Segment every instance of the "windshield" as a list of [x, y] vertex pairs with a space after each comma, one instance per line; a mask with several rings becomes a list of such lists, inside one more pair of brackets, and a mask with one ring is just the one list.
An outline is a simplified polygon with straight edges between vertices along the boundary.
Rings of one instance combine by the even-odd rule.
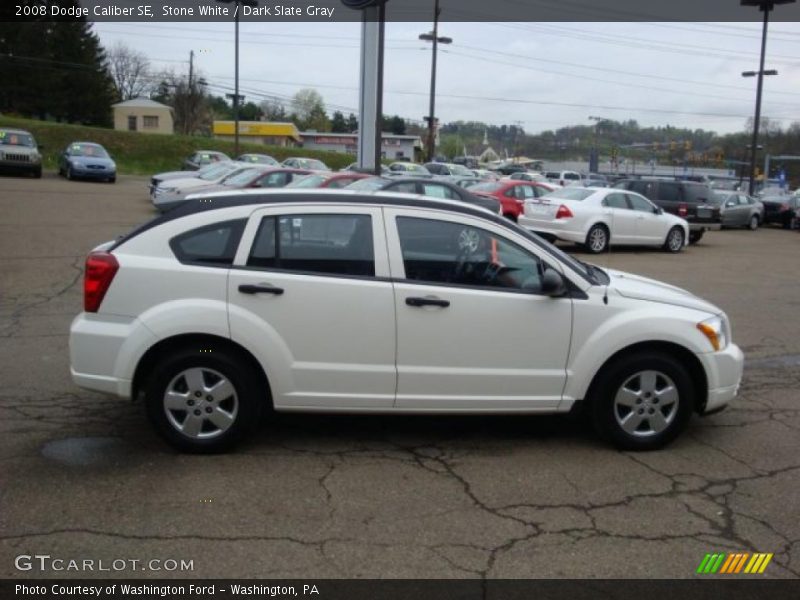
[[29, 147], [35, 147], [35, 143], [33, 138], [30, 134], [22, 133], [16, 133], [4, 131], [0, 131], [0, 145], [22, 146]]
[[305, 158], [295, 158], [291, 160], [293, 162], [292, 166], [296, 168], [300, 168], [316, 170], [329, 170], [329, 168], [321, 161], [315, 159]]
[[224, 163], [222, 164], [218, 164], [213, 167], [199, 176], [199, 178], [205, 181], [212, 181], [218, 179], [228, 173], [236, 167], [228, 163]]
[[108, 158], [108, 154], [103, 147], [97, 144], [83, 143], [74, 143], [69, 146], [67, 153], [71, 156], [82, 156], [87, 157]]
[[233, 187], [246, 185], [250, 183], [255, 176], [259, 173], [258, 169], [245, 168], [244, 170], [234, 172], [230, 175], [224, 178], [222, 182], [224, 185]]
[[469, 169], [462, 165], [452, 164], [450, 167], [451, 174], [455, 175], [470, 176], [473, 174]]
[[221, 179], [220, 183], [227, 186], [245, 185], [251, 181], [253, 177], [259, 173], [259, 170], [254, 168], [244, 167], [235, 170]]
[[492, 193], [498, 191], [503, 188], [503, 184], [495, 182], [483, 182], [470, 187], [470, 191], [475, 192], [481, 192]]
[[317, 174], [311, 174], [294, 180], [284, 187], [291, 188], [316, 188], [321, 186], [327, 179], [325, 176]]
[[561, 188], [550, 193], [545, 196], [547, 198], [554, 198], [566, 200], [581, 201], [596, 193], [596, 190], [569, 187], [567, 188]]
[[244, 154], [238, 158], [238, 162], [244, 162], [262, 164], [277, 165], [280, 163], [270, 156], [261, 154]]
[[373, 191], [381, 189], [385, 185], [386, 181], [385, 179], [378, 177], [367, 178], [361, 179], [352, 183], [344, 188], [347, 189], [365, 191]]

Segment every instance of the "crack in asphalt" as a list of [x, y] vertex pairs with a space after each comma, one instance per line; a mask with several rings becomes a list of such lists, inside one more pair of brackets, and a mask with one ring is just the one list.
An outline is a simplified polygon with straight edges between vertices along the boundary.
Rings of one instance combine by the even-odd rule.
[[[632, 462], [652, 475], [659, 489], [625, 494], [622, 498], [596, 502], [580, 498], [592, 490], [566, 473], [558, 474], [569, 490], [570, 501], [493, 503], [486, 498], [461, 468], [474, 455], [481, 455], [485, 442], [479, 434], [466, 437], [457, 429], [444, 435], [412, 434], [423, 439], [413, 443], [402, 441], [403, 433], [387, 433], [380, 425], [365, 432], [349, 430], [342, 434], [291, 422], [281, 428], [282, 436], [245, 452], [258, 458], [308, 456], [320, 461], [323, 471], [314, 475], [326, 512], [325, 522], [333, 523], [342, 517], [338, 476], [354, 465], [400, 464], [452, 485], [451, 501], [460, 496], [467, 501], [467, 507], [431, 507], [430, 514], [415, 513], [415, 519], [469, 513], [470, 507], [489, 518], [489, 527], [497, 531], [500, 522], [505, 524], [499, 540], [449, 541], [445, 529], [434, 542], [386, 543], [364, 538], [365, 531], [386, 515], [364, 514], [350, 536], [303, 537], [259, 535], [161, 534], [133, 533], [89, 527], [63, 528], [25, 531], [0, 536], [0, 541], [13, 542], [50, 536], [83, 534], [128, 540], [161, 542], [168, 541], [293, 543], [313, 550], [333, 570], [343, 576], [353, 576], [331, 549], [335, 544], [354, 544], [369, 548], [418, 548], [453, 572], [487, 581], [498, 572], [500, 561], [511, 552], [547, 534], [547, 547], [576, 547], [593, 539], [655, 543], [701, 541], [720, 551], [773, 552], [778, 572], [800, 578], [800, 572], [791, 562], [799, 540], [781, 530], [781, 526], [735, 504], [737, 499], [748, 496], [741, 486], [752, 483], [761, 484], [785, 475], [800, 472], [800, 463], [767, 469], [714, 442], [715, 436], [702, 436], [690, 429], [685, 435], [693, 444], [714, 452], [742, 470], [741, 474], [726, 477], [680, 469], [673, 471], [656, 466], [659, 454], [617, 452], [619, 459]], [[141, 406], [85, 392], [49, 395], [28, 391], [25, 395], [0, 395], [0, 411], [5, 435], [37, 434], [57, 426], [60, 435], [110, 434], [124, 438], [141, 425]], [[703, 430], [756, 427], [771, 421], [796, 431], [787, 419], [796, 418], [800, 412], [767, 397], [776, 390], [795, 390], [798, 376], [786, 367], [747, 368], [739, 401], [724, 414], [726, 421], [703, 420]], [[654, 502], [665, 502], [687, 515], [676, 531], [629, 530], [614, 523], [614, 508], [639, 514]], [[772, 546], [764, 549], [747, 529], [755, 525], [769, 536]], [[1, 458], [5, 464], [18, 459], [33, 460], [39, 458], [34, 451]], [[312, 440], [324, 439], [338, 447], [326, 448], [324, 443], [305, 448], [310, 434]]]

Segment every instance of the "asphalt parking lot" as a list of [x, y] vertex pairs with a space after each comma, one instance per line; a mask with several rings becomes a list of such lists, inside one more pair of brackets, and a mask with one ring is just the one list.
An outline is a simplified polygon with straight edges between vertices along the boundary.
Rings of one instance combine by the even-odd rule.
[[[179, 456], [155, 437], [140, 405], [80, 390], [69, 380], [68, 325], [82, 307], [81, 275], [84, 256], [94, 245], [117, 236], [152, 215], [143, 178], [121, 177], [116, 184], [68, 182], [47, 173], [42, 180], [0, 177], [0, 577], [70, 576], [460, 578], [605, 577], [690, 578], [708, 551], [775, 553], [764, 577], [800, 577], [800, 307], [800, 234], [776, 229], [713, 232], [678, 256], [650, 250], [615, 251], [596, 259], [597, 264], [648, 275], [689, 289], [723, 307], [732, 319], [733, 337], [748, 357], [741, 394], [729, 410], [703, 419], [695, 418], [686, 434], [666, 450], [647, 454], [621, 453], [602, 444], [583, 423], [561, 418], [348, 417], [277, 415], [236, 454], [221, 456]], [[16, 570], [13, 558], [22, 554], [46, 554], [63, 559], [192, 560], [193, 571], [46, 572]]]

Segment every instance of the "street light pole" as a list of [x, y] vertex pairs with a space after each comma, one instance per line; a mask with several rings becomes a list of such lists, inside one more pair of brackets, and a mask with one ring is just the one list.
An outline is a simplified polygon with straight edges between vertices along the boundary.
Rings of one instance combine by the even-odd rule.
[[239, 111], [241, 98], [239, 92], [239, 10], [241, 5], [246, 5], [252, 7], [258, 6], [258, 0], [216, 0], [219, 2], [234, 4], [235, 42], [235, 51], [234, 94], [232, 99], [234, 116], [234, 152], [237, 157], [239, 156]]
[[419, 39], [425, 41], [432, 41], [432, 61], [429, 112], [428, 119], [428, 149], [427, 158], [428, 162], [433, 162], [435, 151], [435, 99], [438, 43], [448, 44], [452, 43], [452, 39], [448, 37], [438, 37], [438, 19], [441, 12], [439, 5], [439, 0], [435, 0], [434, 9], [433, 32], [419, 35]]
[[751, 146], [751, 154], [748, 194], [752, 196], [754, 194], [755, 180], [756, 157], [761, 114], [761, 107], [764, 75], [777, 75], [777, 70], [764, 71], [769, 14], [777, 4], [795, 3], [795, 0], [741, 0], [741, 6], [756, 6], [764, 13], [763, 22], [759, 72], [748, 71], [741, 74], [746, 77], [758, 76], [754, 125]]

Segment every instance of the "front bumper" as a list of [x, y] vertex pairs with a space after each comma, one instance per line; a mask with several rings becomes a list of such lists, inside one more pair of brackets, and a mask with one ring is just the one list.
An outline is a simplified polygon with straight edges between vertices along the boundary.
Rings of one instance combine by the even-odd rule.
[[731, 342], [724, 351], [702, 354], [698, 355], [704, 367], [707, 376], [708, 392], [705, 404], [699, 408], [702, 415], [719, 410], [736, 397], [741, 384], [744, 362], [744, 354], [738, 346]]
[[88, 179], [107, 179], [116, 177], [116, 169], [91, 169], [72, 166], [72, 173], [74, 177]]

